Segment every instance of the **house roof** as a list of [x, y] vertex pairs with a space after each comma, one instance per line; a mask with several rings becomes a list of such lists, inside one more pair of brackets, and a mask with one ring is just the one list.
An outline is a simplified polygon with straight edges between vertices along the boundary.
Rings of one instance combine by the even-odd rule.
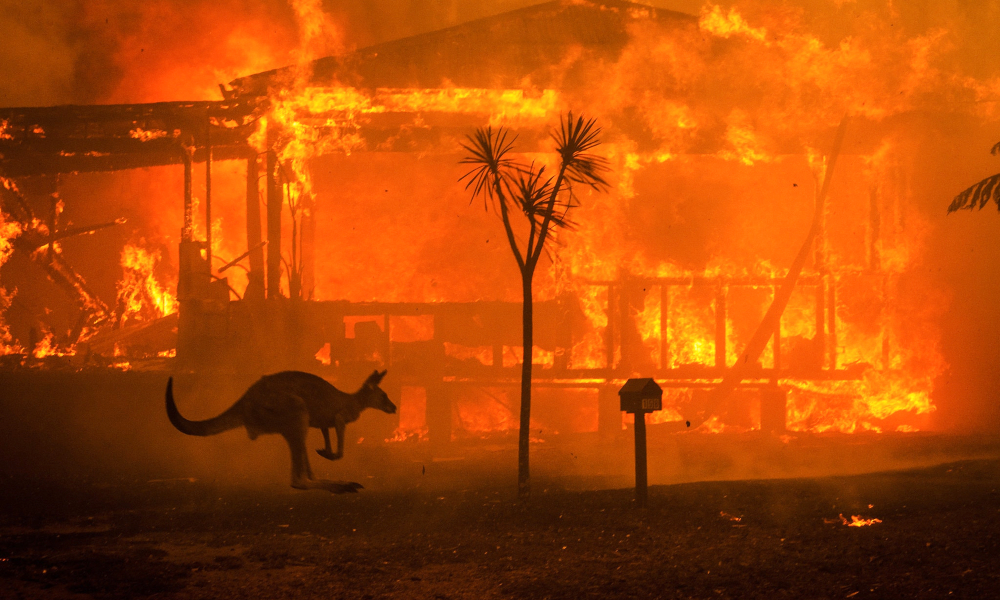
[[[312, 85], [340, 85], [361, 88], [437, 88], [441, 87], [494, 88], [548, 87], [573, 77], [563, 62], [575, 52], [583, 52], [594, 58], [614, 60], [628, 42], [628, 28], [633, 23], [652, 20], [661, 24], [675, 24], [679, 27], [694, 25], [697, 18], [686, 14], [619, 0], [558, 0], [472, 21], [448, 28], [371, 46], [346, 55], [321, 58], [307, 65]], [[264, 96], [271, 89], [291, 84], [302, 71], [299, 67], [289, 66], [237, 79], [231, 82], [229, 93], [235, 96]]]
[[[568, 57], [581, 55], [597, 60], [615, 60], [627, 44], [630, 25], [644, 21], [684, 27], [697, 23], [690, 15], [619, 0], [557, 0], [465, 23], [457, 26], [371, 46], [343, 56], [324, 57], [308, 64], [312, 84], [349, 86], [361, 88], [429, 88], [452, 87], [502, 89], [571, 85], [584, 74], [566, 66]], [[302, 68], [292, 65], [234, 80], [229, 85], [224, 102], [176, 102], [147, 104], [0, 108], [0, 174], [10, 177], [72, 172], [105, 171], [181, 163], [183, 142], [195, 146], [202, 155], [209, 134], [215, 158], [238, 158], [247, 155], [246, 139], [256, 114], [267, 104], [266, 95], [293, 81]], [[372, 124], [366, 135], [376, 140], [398, 134], [398, 126]], [[396, 143], [402, 150], [418, 143]]]

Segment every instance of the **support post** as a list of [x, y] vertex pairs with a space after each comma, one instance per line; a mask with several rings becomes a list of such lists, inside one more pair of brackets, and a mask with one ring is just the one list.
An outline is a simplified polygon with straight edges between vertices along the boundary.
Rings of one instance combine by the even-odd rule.
[[669, 331], [669, 305], [670, 301], [669, 290], [669, 286], [664, 283], [660, 287], [660, 367], [663, 371], [671, 368], [671, 358], [669, 354], [669, 341], [668, 337]]
[[717, 289], [717, 294], [715, 304], [716, 327], [715, 338], [716, 343], [715, 348], [715, 364], [716, 368], [725, 369], [727, 352], [726, 342], [727, 324], [727, 316], [726, 299], [727, 287], [720, 283]]
[[609, 284], [607, 288], [607, 307], [606, 311], [607, 319], [607, 324], [604, 337], [606, 361], [606, 369], [609, 373], [613, 372], [615, 367], [614, 354], [614, 345], [615, 331], [614, 324], [615, 320], [614, 315], [616, 288], [613, 284]]
[[211, 165], [212, 161], [211, 128], [210, 118], [206, 115], [206, 140], [205, 144], [206, 158], [206, 192], [205, 205], [206, 227], [206, 253], [210, 274], [212, 271], [212, 222], [211, 199]]
[[633, 352], [633, 337], [632, 333], [635, 327], [632, 322], [631, 309], [632, 303], [633, 283], [628, 273], [623, 272], [619, 279], [621, 283], [618, 295], [619, 343], [620, 361], [618, 367], [627, 374], [634, 369]]
[[244, 294], [244, 300], [262, 300], [265, 296], [264, 273], [264, 251], [261, 245], [262, 239], [258, 179], [259, 175], [257, 159], [257, 155], [252, 149], [247, 159], [246, 182], [246, 212], [247, 244], [250, 249], [249, 262], [250, 266], [248, 286]]
[[58, 204], [59, 200], [58, 189], [56, 191], [50, 194], [50, 209], [48, 226], [49, 232], [49, 238], [47, 252], [48, 256], [47, 257], [50, 262], [54, 259], [54, 242], [56, 233], [58, 214]]
[[828, 298], [827, 315], [828, 319], [827, 326], [827, 342], [829, 349], [829, 369], [834, 372], [837, 368], [837, 347], [836, 324], [836, 279], [832, 272], [828, 274]]
[[[781, 319], [780, 316], [777, 320], [774, 330], [772, 343], [773, 345], [773, 356], [774, 382], [776, 383], [780, 376], [780, 372], [782, 365], [782, 348]], [[777, 287], [774, 290], [775, 297], [777, 294]]]
[[281, 262], [281, 217], [283, 196], [281, 186], [277, 178], [277, 155], [273, 146], [276, 142], [273, 130], [269, 127], [267, 131], [268, 148], [267, 155], [267, 240], [267, 299], [280, 298]]
[[648, 495], [646, 433], [645, 414], [662, 409], [662, 388], [651, 378], [634, 378], [628, 380], [619, 392], [621, 410], [634, 415], [635, 469], [635, 499], [637, 506], [641, 508], [645, 507]]
[[648, 497], [646, 425], [645, 420], [646, 411], [638, 411], [633, 413], [635, 420], [634, 427], [635, 449], [635, 498], [637, 505], [641, 508], [646, 507]]
[[184, 186], [183, 191], [184, 207], [183, 222], [181, 234], [182, 241], [187, 242], [194, 241], [193, 236], [193, 206], [192, 183], [193, 152], [195, 148], [185, 144], [182, 148], [182, 156], [184, 172]]
[[310, 300], [314, 297], [315, 279], [315, 237], [316, 225], [315, 214], [316, 206], [315, 199], [310, 195], [306, 200], [302, 209], [301, 226], [301, 254], [300, 258], [301, 270], [301, 299]]
[[815, 294], [816, 301], [815, 316], [815, 327], [816, 331], [815, 336], [814, 345], [819, 369], [823, 369], [826, 363], [827, 352], [825, 328], [826, 328], [826, 294], [825, 277], [821, 275], [817, 283]]

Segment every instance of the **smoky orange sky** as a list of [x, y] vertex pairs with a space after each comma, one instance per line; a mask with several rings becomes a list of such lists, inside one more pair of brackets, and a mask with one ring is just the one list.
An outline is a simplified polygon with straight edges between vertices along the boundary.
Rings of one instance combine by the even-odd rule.
[[[0, 106], [171, 101], [220, 98], [218, 84], [246, 75], [290, 64], [302, 59], [343, 52], [535, 4], [529, 0], [438, 1], [400, 0], [349, 0], [321, 2], [326, 26], [310, 34], [306, 26], [323, 20], [301, 17], [310, 1], [164, 0], [28, 1], [0, 0]], [[921, 166], [912, 182], [912, 203], [928, 219], [926, 247], [917, 270], [948, 298], [949, 308], [941, 318], [943, 352], [950, 367], [935, 389], [943, 424], [998, 425], [1000, 386], [1000, 316], [995, 308], [1000, 297], [1000, 250], [995, 243], [999, 225], [995, 211], [945, 216], [944, 210], [953, 195], [979, 179], [1000, 170], [1000, 162], [989, 156], [988, 148], [1000, 138], [997, 122], [941, 124], [921, 139], [915, 163]], [[902, 39], [933, 35], [956, 76], [988, 81], [1000, 72], [1000, 0], [974, 2], [922, 0], [792, 0], [785, 2], [718, 2], [725, 9], [735, 4], [750, 23], [767, 26], [782, 20], [799, 23], [828, 48], [837, 48], [862, 28], [864, 19], [874, 13], [891, 32], [902, 31]], [[661, 199], [672, 193], [681, 212], [669, 215], [685, 233], [664, 237], [662, 229], [636, 227], [629, 232], [657, 239], [668, 255], [700, 262], [699, 250], [710, 246], [694, 234], [710, 228], [716, 233], [723, 218], [734, 228], [741, 222], [719, 201], [717, 217], [698, 202], [705, 191], [700, 173], [680, 196], [668, 165], [648, 169], [640, 177], [634, 224], [661, 222], [643, 217], [668, 205]], [[467, 200], [450, 174], [420, 187], [428, 191], [440, 185], [442, 197], [450, 193], [448, 223], [469, 222]], [[372, 209], [371, 197], [386, 193], [385, 214], [397, 209], [404, 193], [375, 183], [357, 193], [355, 208], [362, 217]], [[656, 0], [648, 4], [698, 15], [703, 2]], [[141, 208], [143, 186], [130, 179], [114, 196], [135, 195], [135, 202], [117, 201]], [[163, 213], [164, 231], [176, 231], [178, 203], [171, 199], [171, 214]], [[506, 248], [497, 248], [496, 265], [511, 265]], [[758, 242], [769, 233], [746, 229], [744, 237]], [[442, 252], [428, 252], [427, 268], [435, 267]], [[234, 185], [231, 204], [239, 206], [242, 187]], [[225, 186], [219, 185], [215, 201], [225, 207]], [[501, 298], [508, 281], [487, 295]], [[120, 245], [108, 243], [108, 255], [113, 258]], [[234, 167], [231, 179], [238, 183], [242, 172]], [[790, 256], [774, 256], [775, 263], [786, 264]], [[492, 222], [484, 216], [479, 224], [485, 231]], [[776, 186], [783, 183], [778, 174], [768, 180]], [[327, 212], [341, 218], [349, 209]], [[413, 169], [430, 178], [427, 168]], [[454, 167], [452, 158], [439, 159]], [[63, 195], [71, 201], [72, 188]]]
[[[27, 106], [78, 103], [143, 102], [218, 98], [218, 84], [241, 76], [289, 64], [302, 54], [303, 30], [290, 0], [152, 0], [140, 2], [125, 0], [0, 0], [0, 106]], [[836, 44], [853, 30], [856, 20], [868, 11], [893, 15], [893, 23], [915, 36], [937, 28], [947, 30], [967, 71], [980, 76], [997, 70], [1000, 42], [995, 34], [1000, 26], [1000, 6], [996, 0], [971, 2], [928, 0], [792, 0], [781, 3], [716, 2], [724, 8], [736, 4], [751, 18], [757, 5], [801, 14], [803, 22], [827, 44]], [[308, 49], [313, 55], [342, 52], [536, 4], [537, 0], [298, 0], [297, 4], [319, 3], [329, 19], [320, 44]], [[700, 0], [648, 0], [646, 5], [697, 14], [704, 3]]]

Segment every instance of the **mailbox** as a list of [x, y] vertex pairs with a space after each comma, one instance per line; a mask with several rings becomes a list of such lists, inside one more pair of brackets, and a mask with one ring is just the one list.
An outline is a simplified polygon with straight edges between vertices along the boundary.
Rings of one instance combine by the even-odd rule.
[[662, 410], [662, 388], [651, 378], [636, 378], [628, 380], [619, 391], [621, 411], [633, 413], [657, 411]]

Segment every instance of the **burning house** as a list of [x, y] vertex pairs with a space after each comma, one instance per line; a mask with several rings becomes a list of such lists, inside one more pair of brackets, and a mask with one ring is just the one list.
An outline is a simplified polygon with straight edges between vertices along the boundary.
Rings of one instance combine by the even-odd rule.
[[[934, 36], [902, 40], [878, 26], [833, 48], [774, 13], [752, 24], [737, 11], [708, 6], [698, 17], [616, 0], [553, 1], [440, 30], [242, 77], [221, 85], [222, 100], [0, 109], [0, 174], [3, 184], [0, 363], [4, 369], [125, 370], [162, 374], [208, 372], [244, 378], [291, 367], [350, 382], [374, 368], [389, 369], [390, 396], [400, 398], [400, 417], [367, 437], [375, 442], [496, 438], [516, 429], [518, 364], [529, 354], [535, 368], [537, 438], [622, 431], [617, 390], [629, 376], [653, 377], [665, 387], [663, 410], [650, 418], [666, 432], [693, 420], [699, 431], [910, 432], [929, 427], [935, 380], [944, 370], [938, 321], [947, 300], [917, 268], [928, 224], [911, 199], [925, 131], [941, 119], [995, 119], [995, 100], [966, 107], [987, 92], [977, 81], [948, 78], [928, 65]], [[510, 129], [524, 158], [543, 164], [553, 160], [548, 132], [567, 111], [597, 118], [613, 180], [608, 191], [579, 190], [573, 228], [558, 232], [536, 281], [536, 347], [520, 348], [520, 296], [512, 258], [492, 208], [472, 204], [460, 180], [464, 137], [482, 125]], [[724, 403], [707, 403], [707, 393], [732, 371], [785, 281], [795, 284], [786, 309]], [[821, 217], [803, 272], [789, 277], [789, 264], [806, 238], [815, 213]]]

